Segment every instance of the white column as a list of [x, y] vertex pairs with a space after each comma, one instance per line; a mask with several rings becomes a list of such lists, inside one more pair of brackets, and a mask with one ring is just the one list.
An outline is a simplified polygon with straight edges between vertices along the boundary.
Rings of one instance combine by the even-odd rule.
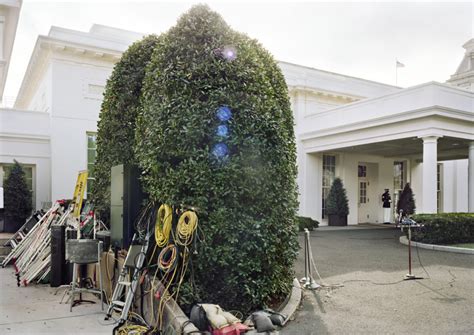
[[317, 220], [321, 223], [321, 210], [322, 204], [321, 200], [322, 186], [322, 154], [306, 154], [306, 158], [305, 185], [305, 192], [304, 196], [305, 202], [303, 215]]
[[423, 213], [437, 213], [437, 144], [438, 136], [428, 136], [423, 138], [423, 144], [422, 189], [422, 208], [416, 212]]
[[468, 165], [468, 210], [470, 213], [474, 213], [474, 141], [469, 142]]
[[5, 20], [5, 16], [0, 16], [0, 60], [4, 60], [4, 42], [5, 44], [4, 35], [4, 30]]

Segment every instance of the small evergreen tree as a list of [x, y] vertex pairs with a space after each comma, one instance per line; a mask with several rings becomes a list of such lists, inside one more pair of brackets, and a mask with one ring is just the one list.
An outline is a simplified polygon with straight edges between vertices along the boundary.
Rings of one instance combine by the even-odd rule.
[[11, 171], [4, 183], [4, 198], [5, 216], [16, 223], [22, 223], [30, 215], [32, 208], [32, 196], [26, 182], [25, 173], [19, 163], [15, 160]]
[[406, 183], [406, 184], [401, 194], [397, 203], [397, 213], [400, 213], [401, 208], [403, 211], [403, 216], [411, 215], [415, 213], [416, 206], [415, 205], [414, 195], [409, 183]]
[[344, 189], [342, 181], [340, 178], [336, 178], [333, 182], [330, 191], [326, 200], [326, 213], [329, 215], [347, 216], [349, 214], [349, 210], [348, 201], [345, 188]]

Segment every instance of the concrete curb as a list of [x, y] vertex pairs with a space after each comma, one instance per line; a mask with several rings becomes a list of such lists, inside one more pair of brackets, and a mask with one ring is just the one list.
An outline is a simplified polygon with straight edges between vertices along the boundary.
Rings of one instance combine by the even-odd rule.
[[[416, 247], [431, 250], [448, 252], [464, 254], [473, 254], [474, 256], [474, 249], [463, 248], [447, 246], [435, 245], [422, 243], [418, 242], [413, 242], [412, 240], [411, 244]], [[406, 236], [400, 236], [399, 240], [401, 244], [408, 245], [408, 240]]]
[[[202, 334], [184, 313], [180, 307], [172, 297], [166, 302], [164, 306], [163, 317], [163, 329], [167, 329], [170, 327], [178, 334]], [[164, 290], [162, 283], [158, 281], [158, 285], [160, 289]]]
[[302, 296], [302, 289], [298, 280], [294, 277], [292, 290], [289, 296], [282, 304], [278, 309], [278, 312], [287, 316], [283, 324], [284, 327], [288, 321], [292, 318], [301, 302]]

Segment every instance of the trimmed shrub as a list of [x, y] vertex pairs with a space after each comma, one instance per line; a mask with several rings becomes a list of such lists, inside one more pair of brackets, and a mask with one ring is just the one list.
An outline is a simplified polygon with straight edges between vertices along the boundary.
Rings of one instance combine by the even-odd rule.
[[12, 168], [4, 183], [4, 208], [5, 216], [10, 222], [14, 223], [13, 228], [17, 224], [23, 224], [27, 217], [31, 214], [32, 208], [32, 195], [27, 185], [24, 171], [19, 162], [15, 160]]
[[180, 18], [176, 25], [163, 35], [147, 69], [142, 100], [143, 112], [137, 121], [135, 152], [143, 172], [144, 187], [152, 200], [163, 203], [192, 205], [199, 208], [199, 221], [202, 237], [197, 245], [199, 254], [193, 256], [194, 283], [189, 278], [182, 292], [192, 292], [193, 297], [182, 297], [182, 301], [203, 301], [220, 304], [224, 309], [238, 309], [246, 313], [290, 292], [293, 276], [293, 264], [298, 250], [296, 220], [296, 153], [292, 113], [285, 80], [275, 60], [260, 44], [244, 35], [231, 30], [221, 17], [204, 5], [197, 5]]
[[311, 231], [312, 231], [319, 226], [319, 222], [309, 217], [304, 217], [298, 216], [297, 219], [298, 227], [300, 232], [305, 230], [304, 229], [306, 228]]
[[97, 146], [97, 155], [92, 175], [95, 179], [92, 189], [92, 199], [103, 220], [107, 221], [109, 217], [110, 205], [110, 189], [111, 167], [120, 164], [136, 164], [133, 152], [133, 146], [135, 134], [135, 122], [140, 106], [139, 102], [146, 65], [150, 61], [152, 53], [158, 41], [158, 36], [150, 35], [133, 44], [125, 51], [120, 60], [116, 65], [107, 83], [98, 123]]
[[346, 191], [340, 178], [335, 178], [332, 185], [328, 195], [326, 199], [326, 211], [327, 215], [347, 216], [349, 213], [348, 199], [347, 198]]
[[412, 230], [412, 238], [414, 241], [431, 244], [445, 244], [468, 243], [474, 242], [474, 213], [443, 213], [439, 214], [418, 214], [411, 217], [417, 222], [424, 225], [423, 227]]
[[414, 195], [409, 183], [406, 183], [406, 184], [401, 194], [397, 203], [397, 214], [399, 214], [401, 209], [403, 209], [403, 216], [406, 216], [414, 214], [416, 209]]

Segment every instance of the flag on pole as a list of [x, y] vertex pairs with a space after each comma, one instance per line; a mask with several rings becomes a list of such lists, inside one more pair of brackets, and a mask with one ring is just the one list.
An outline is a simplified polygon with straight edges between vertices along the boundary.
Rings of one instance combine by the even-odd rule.
[[397, 68], [401, 68], [405, 67], [405, 65], [397, 60], [396, 61], [396, 66]]

